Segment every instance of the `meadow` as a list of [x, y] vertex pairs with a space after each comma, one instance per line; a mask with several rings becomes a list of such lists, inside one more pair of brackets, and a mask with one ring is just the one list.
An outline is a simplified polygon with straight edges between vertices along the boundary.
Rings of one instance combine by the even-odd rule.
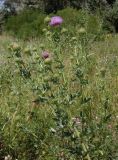
[[44, 19], [47, 26], [43, 30], [42, 36], [39, 38], [31, 38], [27, 40], [16, 38], [7, 34], [0, 35], [0, 119], [0, 160], [52, 160], [118, 160], [118, 74], [118, 38], [117, 34], [109, 34], [103, 33], [96, 23], [94, 26], [93, 22], [87, 23], [89, 27], [76, 26], [76, 33], [71, 33], [72, 28], [58, 26], [54, 27], [55, 28], [48, 26], [49, 17]]

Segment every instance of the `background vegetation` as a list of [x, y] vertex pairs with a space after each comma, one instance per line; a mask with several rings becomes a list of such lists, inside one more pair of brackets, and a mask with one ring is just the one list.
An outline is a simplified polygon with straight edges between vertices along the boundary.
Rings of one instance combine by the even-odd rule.
[[[45, 28], [45, 29], [47, 28], [47, 24], [44, 22], [44, 18], [46, 18], [46, 14], [40, 13], [36, 10], [37, 11], [30, 10], [26, 10], [24, 11], [23, 11], [19, 14], [16, 16], [12, 16], [7, 19], [5, 25], [5, 30], [14, 35], [20, 38], [41, 37], [43, 33], [43, 29]], [[102, 32], [102, 19], [96, 15], [90, 14], [87, 13], [89, 12], [82, 10], [78, 11], [75, 9], [70, 8], [66, 8], [66, 9], [58, 11], [57, 14], [57, 15], [61, 16], [66, 20], [63, 25], [63, 26], [65, 29], [67, 25], [69, 30], [68, 34], [74, 35], [78, 32], [79, 28], [84, 27], [88, 30], [93, 34], [100, 34], [98, 33]], [[50, 14], [49, 17], [53, 16], [55, 14]]]
[[[100, 21], [100, 25], [102, 21], [102, 23], [104, 30], [109, 33], [113, 33], [117, 32], [118, 28], [117, 24], [118, 18], [117, 14], [118, 8], [118, 1], [96, 1], [98, 0], [92, 1], [88, 1], [86, 0], [81, 2], [81, 1], [52, 1], [37, 1], [33, 2], [27, 1], [28, 2], [17, 1], [13, 1], [7, 0], [9, 1], [5, 1], [5, 5], [4, 12], [5, 21], [4, 26], [3, 28], [10, 33], [16, 35], [21, 38], [22, 38], [37, 37], [42, 35], [42, 30], [45, 26], [43, 20], [47, 13], [50, 13], [49, 17], [52, 16], [52, 13], [57, 13], [57, 15], [61, 15], [63, 18], [67, 18], [69, 20], [65, 22], [69, 24], [68, 25], [72, 26], [76, 25], [77, 27], [73, 27], [72, 31], [76, 32], [75, 31], [78, 26], [77, 25], [79, 21], [81, 21], [81, 25], [86, 25], [87, 21], [92, 21], [89, 23], [94, 23], [94, 16], [95, 14], [95, 23], [97, 23], [96, 21]], [[62, 8], [66, 8], [65, 9], [61, 11]], [[89, 15], [91, 15], [91, 18], [89, 18]], [[72, 8], [69, 7], [74, 7]], [[51, 8], [52, 10], [49, 9]], [[72, 10], [72, 15], [71, 13]], [[77, 14], [82, 14], [80, 15]], [[11, 16], [8, 15], [13, 15]]]

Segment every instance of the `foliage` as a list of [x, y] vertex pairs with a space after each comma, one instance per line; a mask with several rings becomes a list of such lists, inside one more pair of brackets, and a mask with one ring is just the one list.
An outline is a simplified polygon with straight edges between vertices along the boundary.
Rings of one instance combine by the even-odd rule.
[[41, 35], [42, 31], [42, 30], [44, 27], [44, 19], [45, 15], [41, 13], [37, 12], [39, 11], [27, 10], [22, 11], [20, 14], [19, 14], [16, 16], [12, 16], [8, 18], [5, 25], [5, 29], [12, 34], [20, 38], [24, 38], [35, 37]]
[[[41, 37], [44, 29], [45, 28], [46, 30], [49, 26], [45, 23], [44, 22], [46, 16], [43, 14], [33, 10], [24, 10], [24, 11], [16, 16], [12, 16], [8, 18], [5, 24], [5, 27], [6, 31], [7, 31], [13, 35], [18, 37], [20, 38], [27, 39], [31, 37]], [[68, 36], [72, 37], [73, 36], [78, 33], [81, 28], [85, 28], [88, 33], [96, 35], [100, 35], [102, 32], [102, 19], [100, 19], [100, 17], [96, 15], [90, 14], [86, 11], [82, 10], [78, 10], [71, 8], [66, 8], [66, 9], [58, 11], [57, 14], [58, 15], [62, 16], [63, 20], [64, 18], [63, 28], [67, 29], [68, 31]], [[50, 17], [56, 14], [50, 14], [49, 17]]]
[[108, 8], [107, 10], [106, 8], [106, 11], [102, 13], [102, 15], [104, 18], [104, 25], [105, 29], [106, 29], [112, 32], [118, 32], [118, 1], [116, 0], [116, 1], [113, 5], [113, 6]]
[[22, 10], [25, 6], [25, 8], [32, 8], [36, 9], [37, 8], [41, 10], [46, 12], [47, 13], [57, 12], [58, 10], [63, 9], [67, 7], [73, 7], [79, 9], [85, 9], [85, 8], [92, 11], [98, 9], [102, 9], [108, 6], [108, 5], [112, 5], [115, 1], [115, 0], [86, 0], [82, 1], [84, 0], [55, 0], [57, 1], [53, 0], [44, 0], [46, 1], [40, 0], [23, 0], [25, 1], [19, 0], [5, 0], [5, 5], [7, 9], [11, 10], [11, 12], [17, 11], [21, 8]]
[[[42, 28], [44, 27], [43, 20], [43, 18], [46, 16], [42, 13], [46, 13], [48, 14], [53, 13], [57, 13], [61, 15], [66, 18], [67, 18], [68, 22], [68, 25], [72, 26], [69, 32], [73, 30], [75, 33], [74, 26], [76, 22], [78, 28], [78, 23], [84, 25], [86, 24], [81, 21], [86, 21], [87, 23], [86, 19], [89, 17], [87, 12], [88, 12], [94, 15], [101, 15], [101, 19], [95, 16], [93, 19], [96, 17], [97, 21], [101, 22], [97, 23], [100, 28], [99, 24], [103, 21], [104, 23], [104, 29], [109, 32], [116, 32], [118, 31], [117, 20], [117, 13], [118, 4], [117, 0], [91, 0], [70, 0], [61, 0], [55, 1], [49, 0], [41, 1], [43, 0], [37, 1], [19, 1], [15, 1], [6, 0], [5, 5], [6, 3], [6, 9], [5, 13], [8, 17], [10, 14], [8, 11], [11, 7], [11, 13], [12, 11], [14, 15], [18, 12], [15, 12], [15, 6], [17, 11], [19, 8], [23, 8], [19, 12], [18, 16], [12, 16], [6, 21], [5, 26], [6, 30], [17, 36], [21, 38], [26, 38], [26, 39], [30, 37], [40, 36], [42, 33]], [[28, 16], [30, 17], [31, 15], [31, 21], [27, 20], [28, 18], [29, 20]], [[82, 9], [82, 13], [80, 10], [79, 11], [75, 10], [77, 9]], [[75, 9], [69, 8], [70, 7], [77, 8]], [[72, 23], [70, 23], [69, 18], [70, 18]], [[60, 9], [65, 9], [61, 11], [60, 10]], [[8, 12], [8, 16], [6, 13], [7, 12]], [[22, 7], [25, 6], [24, 8]], [[39, 8], [38, 10], [36, 9]], [[6, 17], [5, 15], [3, 16]], [[20, 26], [18, 27], [15, 26]]]

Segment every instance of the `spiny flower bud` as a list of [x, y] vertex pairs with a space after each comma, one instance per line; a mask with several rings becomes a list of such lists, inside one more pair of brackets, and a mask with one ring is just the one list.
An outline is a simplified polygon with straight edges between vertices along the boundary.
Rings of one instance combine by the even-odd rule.
[[81, 27], [78, 31], [80, 33], [86, 33], [86, 32], [85, 28]]
[[31, 55], [31, 51], [30, 48], [26, 47], [28, 48], [25, 48], [23, 52], [28, 55]]
[[52, 61], [52, 59], [50, 58], [46, 58], [44, 62], [46, 63], [44, 64], [51, 65]]
[[66, 28], [62, 28], [61, 33], [66, 33], [68, 30]]
[[46, 23], [50, 22], [51, 18], [47, 16], [46, 18], [45, 16], [44, 22]]

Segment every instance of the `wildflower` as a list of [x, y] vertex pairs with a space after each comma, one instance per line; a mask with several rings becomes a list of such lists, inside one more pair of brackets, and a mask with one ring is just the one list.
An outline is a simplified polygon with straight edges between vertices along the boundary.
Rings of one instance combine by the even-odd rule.
[[62, 17], [59, 16], [55, 16], [51, 18], [49, 25], [52, 26], [58, 26], [62, 24], [63, 22], [63, 21]]
[[46, 59], [49, 58], [49, 52], [45, 51], [42, 53], [42, 58]]

